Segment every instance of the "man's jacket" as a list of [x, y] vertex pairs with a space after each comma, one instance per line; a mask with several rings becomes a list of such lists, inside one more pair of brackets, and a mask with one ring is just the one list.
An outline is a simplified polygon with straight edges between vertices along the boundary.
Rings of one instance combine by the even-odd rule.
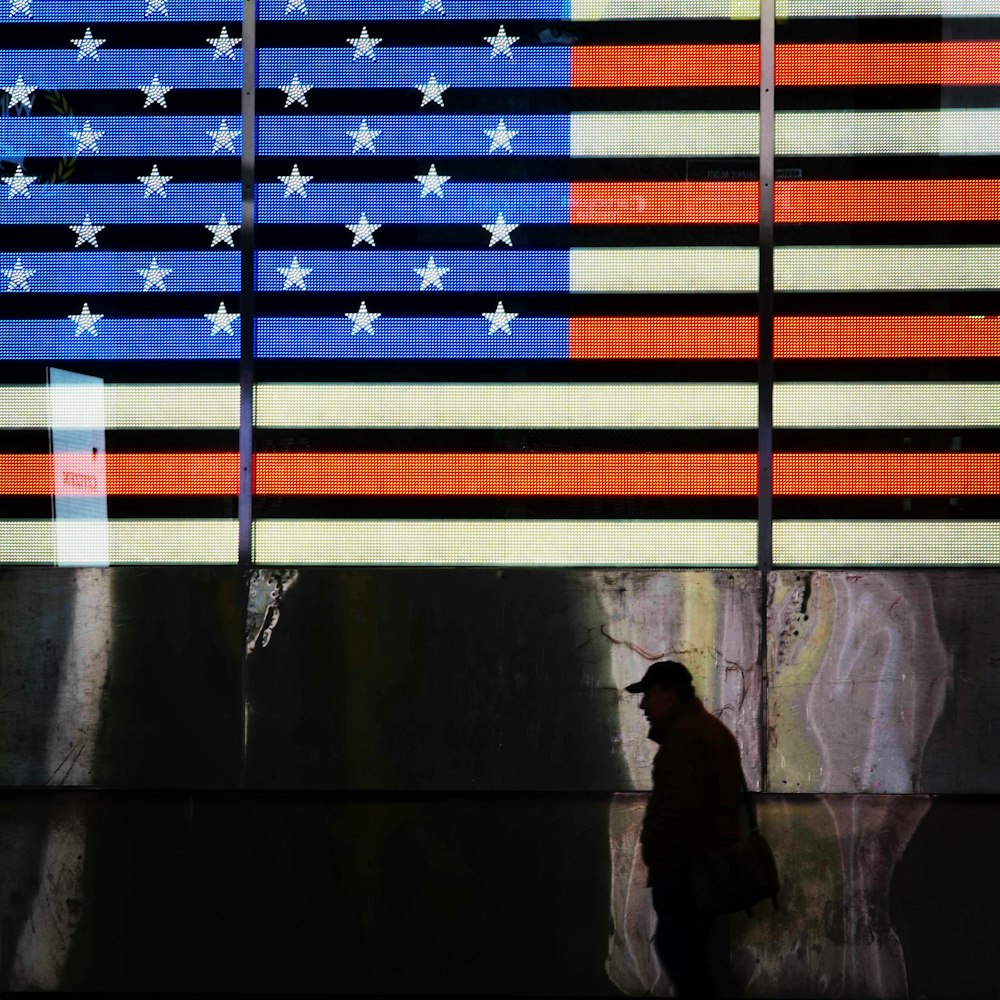
[[675, 873], [697, 851], [739, 841], [740, 754], [737, 742], [726, 726], [706, 710], [698, 698], [678, 703], [660, 723], [651, 727], [650, 738], [660, 745], [653, 762], [653, 791], [646, 810], [641, 835], [642, 854], [649, 871], [649, 884], [661, 877]]

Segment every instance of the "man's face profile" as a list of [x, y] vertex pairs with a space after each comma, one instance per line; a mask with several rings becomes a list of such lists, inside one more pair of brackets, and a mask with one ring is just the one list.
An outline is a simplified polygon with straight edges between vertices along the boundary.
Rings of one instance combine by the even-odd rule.
[[644, 693], [639, 705], [651, 725], [655, 725], [660, 721], [674, 708], [678, 701], [678, 694], [676, 690], [655, 683]]

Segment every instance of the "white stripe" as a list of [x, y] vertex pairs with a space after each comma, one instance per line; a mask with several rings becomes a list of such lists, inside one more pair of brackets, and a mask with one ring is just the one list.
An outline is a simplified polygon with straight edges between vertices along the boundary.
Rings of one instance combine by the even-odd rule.
[[[103, 387], [104, 405], [104, 427], [109, 429], [144, 428], [196, 429], [205, 428], [236, 429], [239, 425], [239, 385], [135, 385], [107, 384]], [[93, 412], [91, 407], [76, 404], [78, 395], [81, 404], [92, 398], [93, 390], [70, 387], [0, 385], [0, 429], [45, 429], [51, 427], [51, 414], [74, 414], [78, 416], [59, 417], [58, 427], [80, 427], [84, 414]], [[65, 420], [76, 420], [68, 425]]]
[[774, 250], [775, 291], [898, 291], [921, 290], [991, 290], [1000, 288], [1000, 246], [895, 246], [779, 247]]
[[675, 19], [696, 18], [757, 19], [760, 12], [760, 0], [572, 0], [571, 15], [572, 20], [597, 20], [663, 18]]
[[774, 563], [780, 566], [893, 566], [1000, 565], [1000, 521], [784, 521], [776, 520], [773, 525]]
[[425, 385], [397, 384], [258, 384], [254, 391], [254, 420], [257, 427], [374, 428], [755, 428], [756, 424], [757, 386], [750, 384], [632, 384], [628, 385], [464, 384]]
[[1000, 150], [1000, 109], [958, 109], [897, 111], [798, 111], [777, 113], [775, 123], [775, 155], [820, 155], [845, 156], [899, 154], [946, 155], [997, 154]]
[[759, 148], [759, 116], [757, 112], [723, 112], [682, 111], [678, 112], [578, 112], [571, 115], [570, 147], [572, 157], [626, 157], [756, 156]]
[[808, 17], [852, 17], [875, 16], [900, 17], [910, 16], [959, 17], [991, 17], [1000, 16], [1000, 2], [996, 0], [776, 0], [776, 17], [781, 18]]
[[954, 383], [906, 384], [884, 383], [828, 384], [807, 383], [783, 384], [774, 385], [774, 425], [778, 427], [799, 428], [960, 427], [1000, 427], [1000, 383]]
[[503, 566], [750, 566], [756, 564], [756, 521], [573, 521], [527, 520], [441, 521], [419, 520], [265, 520], [253, 523], [254, 561], [261, 564]]
[[756, 292], [758, 288], [758, 249], [754, 247], [708, 247], [609, 248], [575, 249], [570, 250], [570, 291], [575, 292], [630, 293], [661, 292]]
[[[87, 550], [87, 537], [106, 523], [109, 537], [109, 561], [113, 564], [236, 564], [238, 557], [238, 521], [234, 519], [161, 519], [153, 520], [111, 519], [106, 522], [79, 521], [76, 526], [80, 536], [79, 550]], [[0, 521], [0, 563], [54, 564], [57, 556], [55, 522], [50, 520]], [[60, 522], [60, 532], [65, 533], [67, 522]], [[61, 534], [59, 541], [65, 545], [66, 538]]]

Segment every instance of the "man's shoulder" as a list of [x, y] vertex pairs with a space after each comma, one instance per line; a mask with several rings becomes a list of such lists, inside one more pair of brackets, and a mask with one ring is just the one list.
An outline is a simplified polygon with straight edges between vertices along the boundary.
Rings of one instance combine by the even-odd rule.
[[727, 743], [736, 743], [735, 737], [728, 727], [699, 701], [698, 706], [678, 720], [679, 736], [689, 739], [707, 739]]

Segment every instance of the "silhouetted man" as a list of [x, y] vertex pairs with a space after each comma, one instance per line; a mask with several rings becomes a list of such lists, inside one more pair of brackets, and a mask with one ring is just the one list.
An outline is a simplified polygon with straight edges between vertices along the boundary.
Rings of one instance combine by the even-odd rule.
[[708, 958], [708, 940], [715, 918], [698, 914], [691, 888], [689, 864], [695, 852], [739, 841], [740, 752], [734, 736], [708, 711], [694, 694], [691, 673], [679, 662], [663, 661], [652, 664], [640, 681], [625, 688], [628, 692], [644, 694], [640, 705], [650, 723], [649, 738], [660, 745], [653, 762], [653, 791], [642, 823], [641, 844], [658, 923], [654, 941], [661, 963], [673, 982], [679, 997], [717, 997]]

